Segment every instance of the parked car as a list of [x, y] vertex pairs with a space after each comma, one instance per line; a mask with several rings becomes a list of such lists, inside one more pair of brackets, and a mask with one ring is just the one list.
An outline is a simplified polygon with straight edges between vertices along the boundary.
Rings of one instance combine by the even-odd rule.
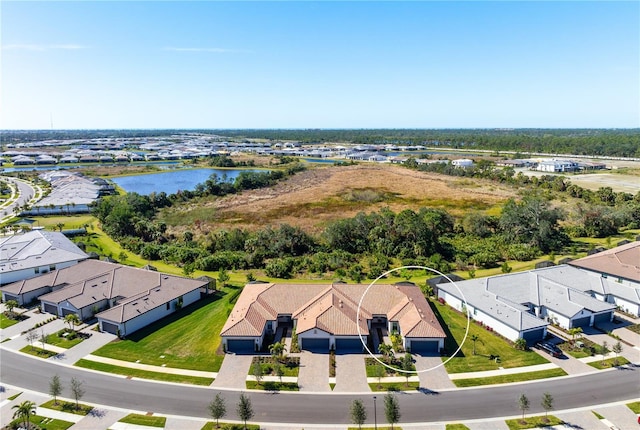
[[563, 356], [563, 354], [561, 350], [556, 346], [548, 342], [538, 342], [535, 346], [536, 348], [541, 349], [545, 351], [554, 357], [558, 358]]

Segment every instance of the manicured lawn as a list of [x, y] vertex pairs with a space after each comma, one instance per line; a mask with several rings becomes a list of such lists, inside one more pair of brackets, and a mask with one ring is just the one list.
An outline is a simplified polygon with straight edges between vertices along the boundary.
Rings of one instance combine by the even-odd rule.
[[570, 355], [575, 358], [581, 358], [588, 357], [592, 356], [597, 346], [596, 344], [585, 338], [579, 340], [584, 344], [584, 347], [582, 348], [573, 347], [570, 342], [564, 342], [557, 345], [563, 352]]
[[19, 322], [20, 321], [12, 319], [5, 317], [4, 313], [0, 313], [0, 329], [3, 329], [11, 326]]
[[[606, 369], [616, 367], [615, 363], [616, 359], [614, 358], [608, 358], [603, 362], [600, 360], [588, 363], [591, 366], [598, 369]], [[617, 365], [619, 366], [624, 365], [629, 363], [629, 361], [623, 357], [617, 357]]]
[[56, 346], [68, 349], [78, 344], [84, 340], [81, 336], [76, 335], [75, 338], [71, 339], [67, 336], [67, 338], [61, 335], [65, 333], [69, 333], [68, 329], [64, 329], [56, 333], [51, 334], [46, 337], [46, 343]]
[[299, 387], [297, 383], [293, 383], [285, 382], [281, 383], [277, 381], [276, 382], [270, 381], [263, 381], [259, 384], [255, 381], [246, 381], [246, 388], [249, 389], [269, 391], [299, 391]]
[[215, 380], [212, 378], [201, 377], [148, 371], [119, 366], [82, 359], [81, 359], [73, 365], [76, 366], [105, 372], [118, 374], [133, 377], [170, 382], [208, 386]]
[[640, 402], [632, 402], [634, 403], [629, 403], [625, 405], [630, 408], [634, 413], [639, 414], [640, 414]]
[[156, 427], [164, 427], [166, 423], [166, 417], [155, 416], [136, 414], [131, 413], [118, 421], [121, 422], [131, 424], [147, 426]]
[[209, 371], [218, 371], [224, 356], [218, 353], [221, 341], [219, 334], [233, 305], [228, 301], [233, 292], [238, 291], [238, 287], [228, 287], [211, 297], [205, 298], [169, 316], [134, 333], [125, 340], [117, 340], [108, 344], [93, 353], [96, 355], [134, 362], [138, 360], [145, 364], [160, 365], [165, 364], [170, 367]]
[[[524, 351], [516, 350], [511, 343], [471, 321], [468, 337], [459, 353], [445, 365], [448, 373], [458, 373], [491, 370], [495, 370], [501, 367], [507, 368], [527, 366], [548, 363], [548, 361], [533, 351]], [[467, 323], [467, 318], [447, 305], [443, 305], [436, 301], [429, 301], [448, 337], [444, 340], [447, 353], [453, 353], [463, 340]], [[480, 338], [476, 342], [476, 355], [473, 355], [473, 343], [470, 339], [471, 335], [476, 335]], [[491, 358], [498, 355], [499, 361]], [[444, 361], [449, 357], [443, 357]]]
[[454, 423], [452, 424], [446, 424], [445, 429], [446, 430], [470, 430], [468, 429], [470, 428], [465, 425], [460, 423]]
[[377, 382], [373, 383], [368, 383], [369, 386], [372, 391], [416, 391], [419, 387], [419, 382], [410, 382], [407, 384], [404, 382], [399, 382], [387, 383], [383, 382], [379, 384]]
[[[253, 376], [253, 366], [257, 363], [261, 363], [262, 373], [265, 376], [277, 376], [274, 371], [274, 366], [272, 357], [265, 357], [261, 356], [259, 357], [253, 357], [251, 366], [248, 374]], [[283, 372], [282, 376], [286, 376], [297, 377], [299, 373], [299, 357], [286, 357], [281, 364], [281, 368]]]
[[71, 413], [79, 415], [87, 415], [94, 407], [80, 403], [78, 404], [79, 408], [76, 408], [76, 404], [73, 402], [68, 402], [60, 400], [57, 401], [57, 404], [55, 404], [53, 399], [39, 406], [41, 407], [51, 409], [59, 411]]
[[44, 358], [49, 358], [53, 356], [57, 355], [57, 353], [52, 351], [44, 350], [41, 348], [29, 346], [24, 346], [20, 351], [37, 357]]
[[[38, 426], [42, 430], [65, 430], [71, 427], [75, 423], [56, 419], [48, 418], [36, 415], [32, 415], [28, 421]], [[19, 425], [23, 423], [23, 419], [13, 420], [10, 425], [9, 423], [9, 428], [13, 428], [14, 423]]]
[[[401, 371], [401, 367], [402, 365], [400, 360], [396, 358], [393, 363], [389, 363], [385, 361], [391, 368], [384, 366], [371, 357], [365, 357], [365, 368], [367, 377], [379, 377], [376, 373], [377, 369], [381, 367], [385, 372], [381, 377], [388, 376], [400, 376], [404, 377], [406, 373]], [[413, 363], [409, 371], [416, 371], [415, 366]], [[409, 376], [413, 376], [415, 374], [410, 373]], [[397, 369], [399, 371], [394, 371], [393, 369]]]
[[508, 375], [501, 375], [485, 378], [473, 378], [452, 380], [457, 387], [466, 387], [487, 385], [525, 381], [563, 376], [568, 375], [565, 371], [559, 368], [553, 369], [541, 371], [520, 373]]
[[561, 425], [565, 422], [550, 414], [546, 419], [545, 416], [527, 417], [523, 420], [521, 419], [523, 418], [508, 420], [505, 421], [510, 430], [515, 430], [535, 428], [545, 428], [553, 426]]
[[603, 416], [595, 411], [591, 411], [594, 415], [595, 416], [600, 420], [604, 419], [604, 416]]
[[[242, 424], [236, 424], [220, 422], [217, 428], [215, 422], [211, 421], [206, 423], [201, 430], [212, 430], [216, 429], [227, 430], [244, 430], [245, 426]], [[247, 424], [246, 429], [251, 430], [260, 430], [260, 425]]]

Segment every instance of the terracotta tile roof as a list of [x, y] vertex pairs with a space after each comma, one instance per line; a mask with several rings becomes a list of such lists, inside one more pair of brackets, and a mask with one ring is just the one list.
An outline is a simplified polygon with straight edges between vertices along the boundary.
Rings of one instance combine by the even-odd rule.
[[221, 332], [223, 336], [260, 336], [267, 321], [276, 319], [278, 315], [290, 314], [297, 321], [296, 330], [301, 333], [314, 329], [319, 329], [335, 335], [358, 335], [356, 323], [359, 303], [363, 301], [360, 310], [360, 332], [364, 335], [368, 334], [367, 321], [374, 315], [386, 315], [390, 321], [398, 321], [403, 335], [411, 337], [446, 337], [432, 311], [418, 287], [409, 283], [396, 285], [374, 284], [367, 292], [368, 285], [334, 284], [329, 286], [320, 284], [247, 284]]
[[576, 260], [569, 262], [570, 265], [601, 273], [619, 277], [634, 281], [640, 283], [640, 241], [636, 241]]

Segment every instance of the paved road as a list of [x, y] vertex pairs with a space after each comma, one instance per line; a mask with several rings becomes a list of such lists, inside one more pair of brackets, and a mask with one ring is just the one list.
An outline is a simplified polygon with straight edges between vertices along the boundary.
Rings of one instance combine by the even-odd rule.
[[4, 222], [5, 221], [12, 218], [14, 215], [13, 211], [16, 206], [20, 207], [30, 202], [36, 197], [37, 191], [30, 183], [13, 177], [3, 176], [4, 179], [12, 183], [16, 186], [18, 191], [15, 196], [15, 200], [14, 200], [0, 211], [0, 221]]
[[[418, 393], [398, 394], [404, 422], [450, 421], [518, 415], [517, 398], [524, 392], [531, 401], [530, 414], [542, 412], [539, 400], [544, 392], [550, 392], [554, 397], [556, 410], [603, 404], [631, 399], [640, 397], [640, 367], [623, 370], [603, 371], [591, 374], [514, 385], [444, 391], [439, 394], [429, 395]], [[50, 376], [57, 373], [66, 385], [73, 375], [85, 381], [86, 393], [82, 400], [89, 402], [141, 411], [207, 418], [207, 406], [217, 391], [221, 391], [232, 410], [238, 399], [238, 391], [134, 380], [87, 371], [57, 364], [1, 349], [0, 378], [4, 383], [46, 393]], [[368, 403], [374, 393], [352, 394], [257, 393], [252, 391], [250, 395], [255, 413], [254, 420], [258, 422], [306, 423], [311, 424], [345, 424], [349, 422], [349, 407], [353, 399], [359, 398]]]

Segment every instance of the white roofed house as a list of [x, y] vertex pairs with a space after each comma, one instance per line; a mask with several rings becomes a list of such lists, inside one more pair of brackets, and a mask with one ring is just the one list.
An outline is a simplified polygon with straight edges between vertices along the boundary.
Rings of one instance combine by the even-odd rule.
[[[96, 260], [88, 260], [75, 266], [65, 269], [56, 285], [52, 286], [50, 292], [39, 297], [43, 311], [59, 316], [75, 313], [83, 320], [97, 317], [100, 330], [122, 336], [126, 336], [155, 321], [197, 301], [200, 297], [200, 290], [206, 285], [206, 281], [190, 279]], [[42, 284], [49, 284], [44, 278]]]
[[[42, 274], [58, 269], [68, 267], [86, 259], [88, 256], [66, 237], [62, 233], [40, 230], [34, 230], [24, 233], [0, 237], [0, 286], [36, 277]], [[3, 300], [9, 300], [7, 294], [21, 304], [25, 304], [31, 301], [31, 297], [25, 298], [20, 292], [5, 293], [5, 288], [2, 292]]]

